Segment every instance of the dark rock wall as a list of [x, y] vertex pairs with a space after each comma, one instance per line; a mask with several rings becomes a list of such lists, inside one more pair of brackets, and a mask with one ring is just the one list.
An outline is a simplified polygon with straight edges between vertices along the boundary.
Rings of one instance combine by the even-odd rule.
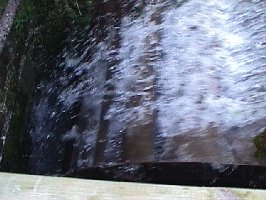
[[18, 11], [12, 24], [11, 32], [7, 36], [6, 42], [2, 52], [0, 50], [0, 167], [2, 171], [17, 172], [26, 172], [28, 156], [31, 148], [31, 142], [27, 128], [31, 106], [31, 102], [35, 95], [36, 87], [41, 77], [49, 76], [49, 70], [51, 70], [56, 61], [56, 57], [63, 48], [65, 40], [74, 24], [81, 27], [88, 23], [91, 10], [91, 1], [76, 1], [76, 2], [60, 0], [44, 0], [38, 1], [22, 0]]

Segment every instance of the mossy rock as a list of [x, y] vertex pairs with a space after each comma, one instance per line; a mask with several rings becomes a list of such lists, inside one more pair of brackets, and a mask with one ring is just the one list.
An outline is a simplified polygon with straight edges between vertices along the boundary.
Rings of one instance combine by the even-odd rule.
[[255, 145], [257, 149], [256, 154], [255, 152], [256, 157], [261, 158], [266, 158], [266, 129], [263, 131], [254, 138], [254, 140], [253, 140]]

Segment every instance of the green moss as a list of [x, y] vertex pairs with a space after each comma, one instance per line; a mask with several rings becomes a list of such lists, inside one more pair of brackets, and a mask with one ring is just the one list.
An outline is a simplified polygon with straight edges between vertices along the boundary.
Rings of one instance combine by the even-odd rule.
[[0, 0], [0, 16], [4, 10], [5, 7], [8, 1], [9, 0]]
[[265, 130], [255, 137], [253, 141], [254, 141], [255, 147], [256, 145], [257, 150], [255, 154], [258, 158], [266, 158], [266, 128]]
[[20, 31], [32, 20], [33, 20], [37, 13], [34, 7], [34, 5], [31, 1], [27, 0], [22, 0], [22, 4], [21, 8], [17, 14], [15, 19], [14, 20], [13, 24], [13, 28], [18, 31]]

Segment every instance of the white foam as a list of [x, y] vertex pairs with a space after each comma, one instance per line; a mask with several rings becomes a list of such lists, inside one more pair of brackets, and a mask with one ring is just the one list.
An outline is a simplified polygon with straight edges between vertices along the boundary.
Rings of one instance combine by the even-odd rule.
[[[160, 130], [163, 136], [169, 136], [174, 135], [194, 129], [203, 129], [213, 123], [222, 129], [226, 129], [235, 126], [243, 126], [265, 117], [265, 111], [266, 107], [265, 98], [265, 92], [256, 92], [252, 87], [258, 83], [265, 84], [265, 76], [261, 75], [255, 75], [255, 78], [246, 80], [238, 81], [247, 74], [252, 75], [257, 69], [261, 68], [262, 63], [258, 61], [261, 55], [251, 52], [257, 47], [250, 41], [256, 38], [247, 37], [249, 30], [241, 29], [240, 24], [232, 19], [235, 15], [239, 15], [238, 10], [235, 6], [234, 2], [226, 1], [195, 1], [191, 0], [182, 7], [165, 12], [163, 48], [166, 55], [163, 62], [165, 67], [158, 66], [159, 76], [159, 85], [161, 85], [160, 96], [157, 102], [159, 113], [158, 117]], [[252, 54], [257, 60], [255, 63], [248, 62]], [[244, 51], [244, 47], [250, 47], [252, 51]], [[240, 51], [239, 55], [233, 55], [234, 51]], [[266, 53], [264, 48], [261, 53]]]

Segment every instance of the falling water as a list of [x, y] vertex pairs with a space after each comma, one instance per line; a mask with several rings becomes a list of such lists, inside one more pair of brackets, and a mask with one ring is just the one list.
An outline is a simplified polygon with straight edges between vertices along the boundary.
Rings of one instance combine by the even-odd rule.
[[34, 101], [29, 129], [32, 137], [32, 154], [30, 160], [30, 167], [33, 173], [60, 173], [102, 164], [143, 161], [195, 161], [217, 163], [240, 163], [259, 164], [264, 163], [254, 157], [255, 148], [251, 139], [265, 127], [266, 121], [266, 84], [265, 64], [266, 58], [266, 2], [262, 0], [246, 1], [212, 0], [166, 1], [158, 0], [117, 2], [107, 1], [101, 7], [102, 13], [94, 19], [92, 27], [90, 26], [77, 35], [78, 30], [69, 37], [68, 44], [62, 53], [58, 56], [60, 60], [48, 78], [41, 80], [38, 88], [39, 94]]

